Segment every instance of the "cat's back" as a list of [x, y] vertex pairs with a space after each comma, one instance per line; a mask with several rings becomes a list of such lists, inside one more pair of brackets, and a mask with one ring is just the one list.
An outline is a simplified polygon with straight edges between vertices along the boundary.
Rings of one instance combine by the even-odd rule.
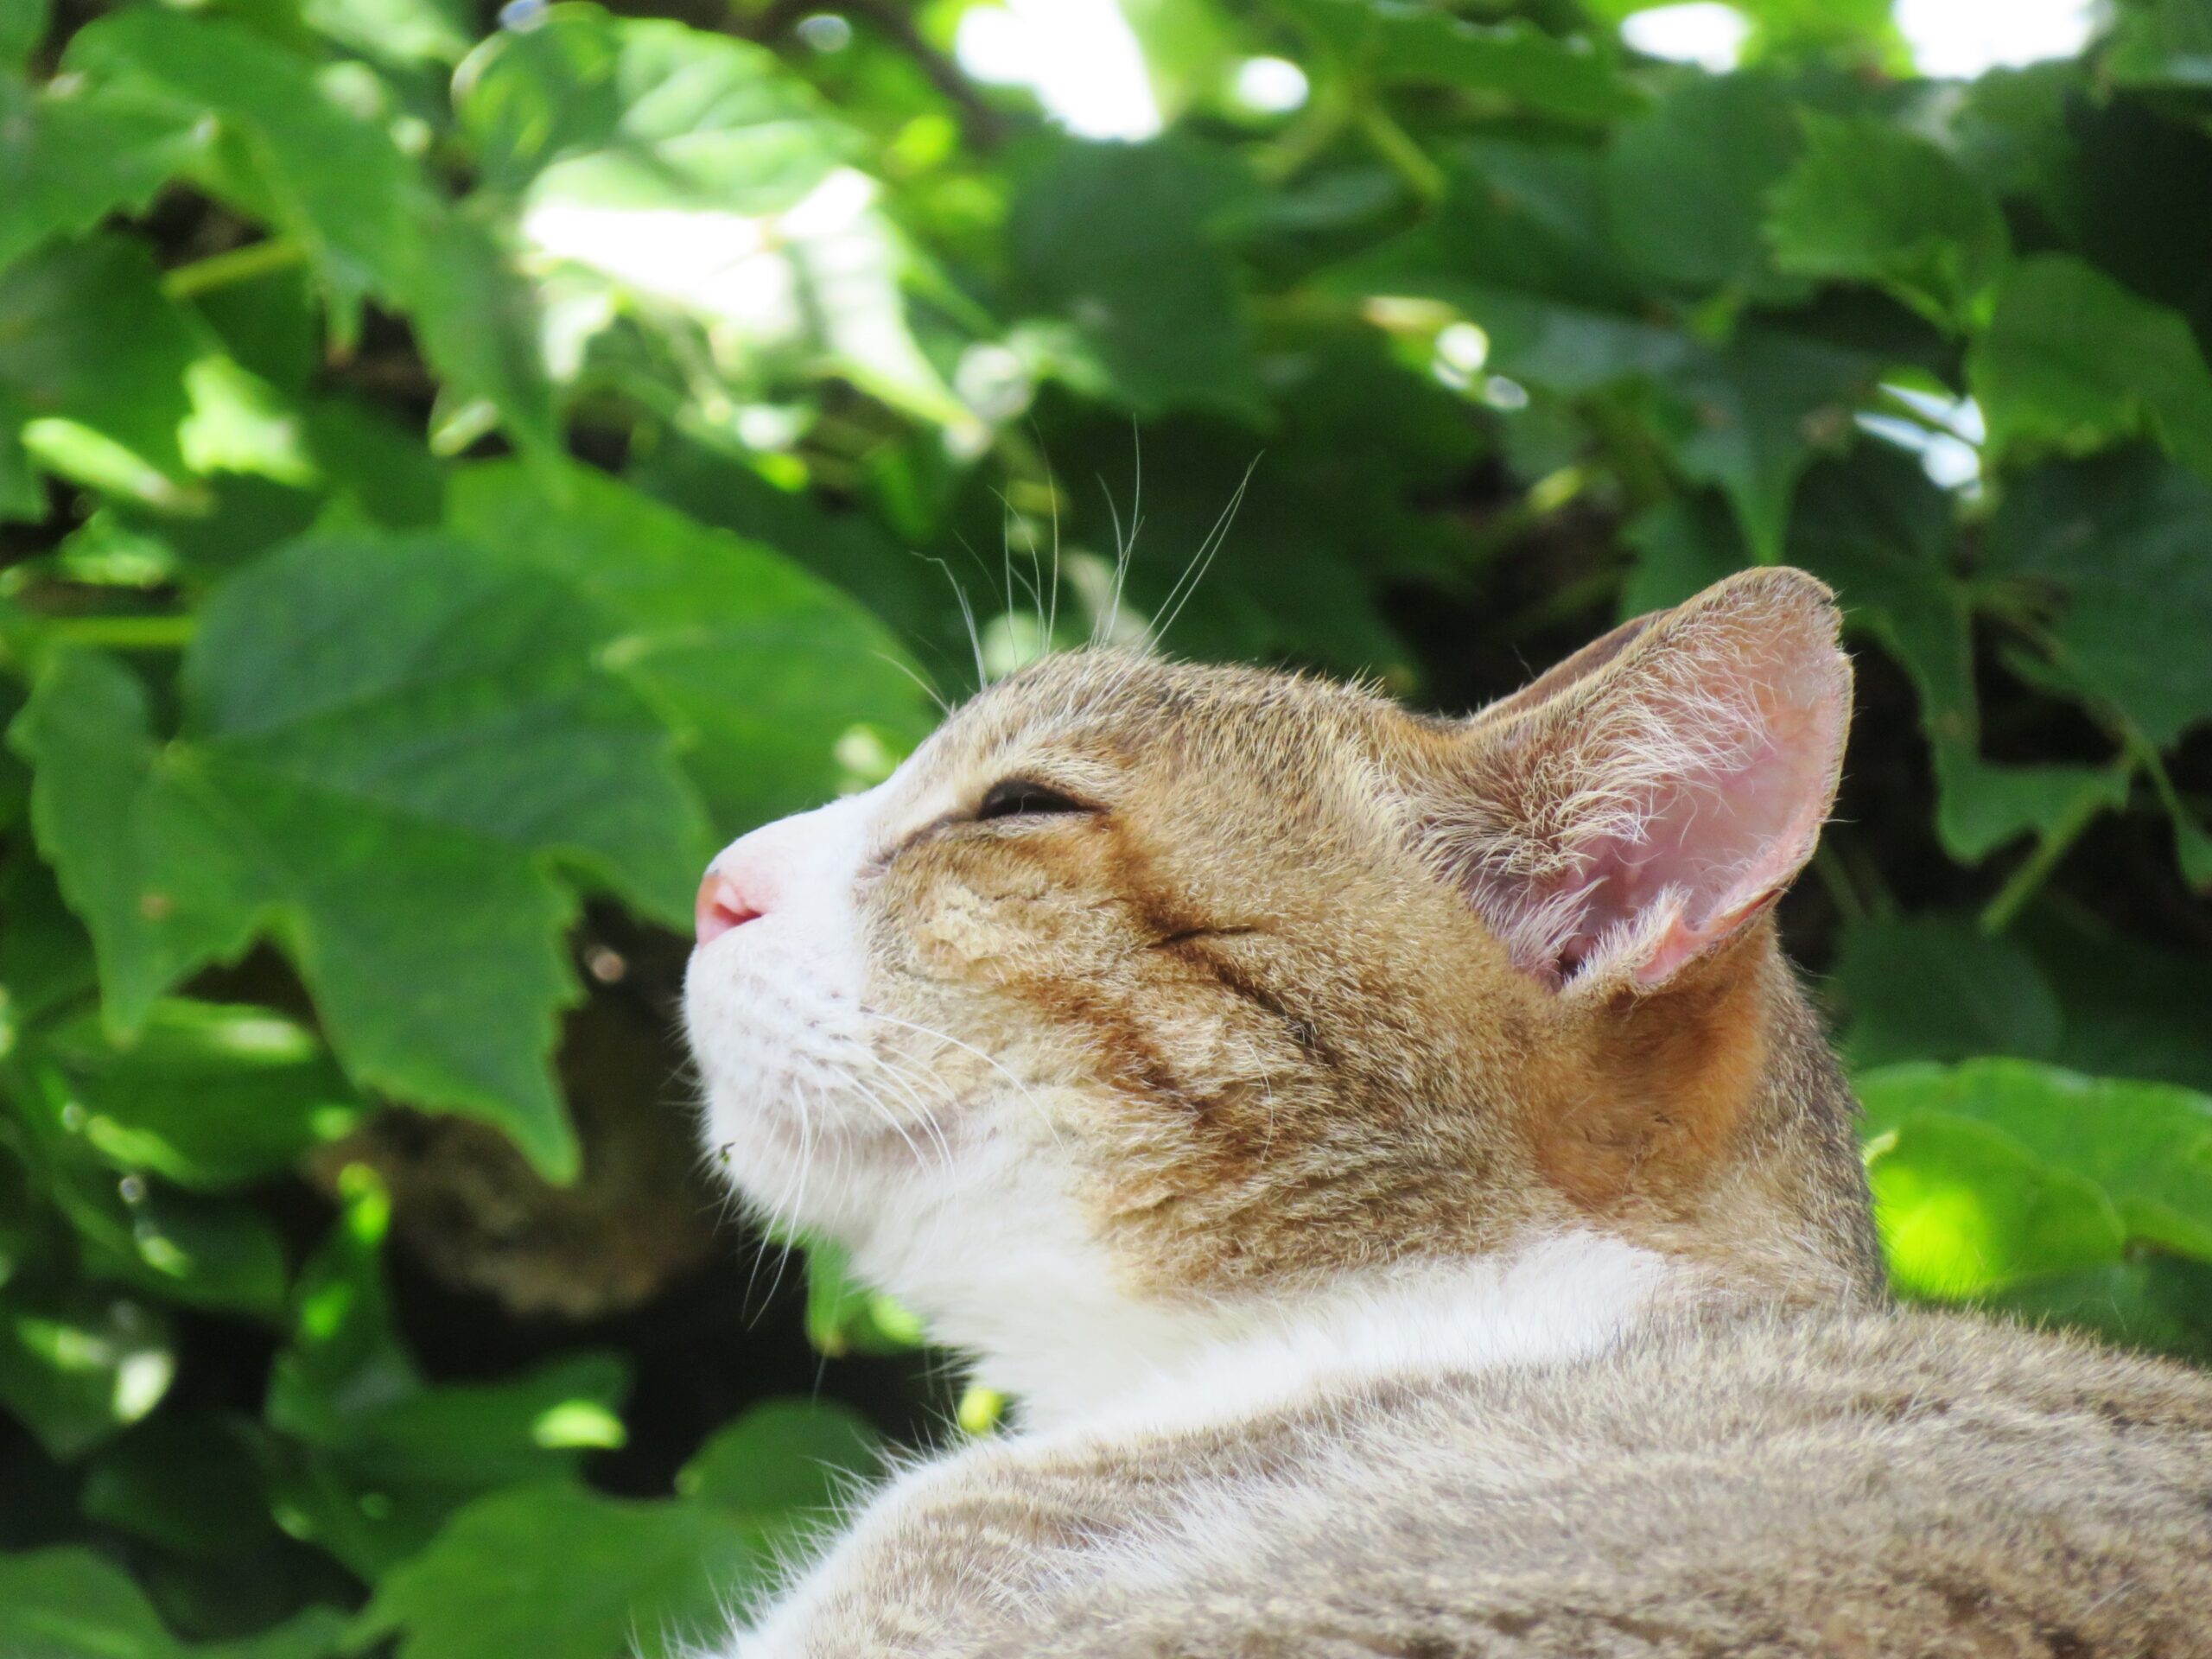
[[[1094, 1633], [1065, 1651], [1260, 1655], [1821, 1654], [2212, 1655], [2212, 1377], [2049, 1334], [1937, 1314], [1872, 1313], [1662, 1325], [1595, 1362], [1380, 1380], [1229, 1432], [1201, 1454], [1220, 1472], [1128, 1554], [1129, 1576], [1102, 1583], [1070, 1627]], [[1153, 1580], [1142, 1563], [1162, 1550], [1176, 1560], [1173, 1589]]]

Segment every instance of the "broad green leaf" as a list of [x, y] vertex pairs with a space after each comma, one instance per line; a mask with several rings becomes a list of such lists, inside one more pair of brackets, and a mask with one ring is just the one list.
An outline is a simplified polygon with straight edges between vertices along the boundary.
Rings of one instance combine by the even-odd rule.
[[594, 601], [615, 626], [604, 659], [637, 684], [683, 740], [683, 762], [723, 836], [821, 800], [835, 791], [842, 773], [834, 753], [839, 738], [857, 722], [870, 722], [918, 737], [925, 724], [919, 694], [889, 635], [851, 601], [767, 548], [707, 527], [605, 475], [576, 469], [563, 480], [563, 499], [551, 499], [519, 467], [501, 464], [467, 468], [455, 478], [451, 501], [454, 526], [486, 545], [499, 545]]
[[1796, 481], [1821, 450], [1839, 448], [1852, 434], [1851, 408], [1871, 394], [1884, 365], [1879, 358], [1817, 340], [1745, 326], [1726, 346], [1690, 355], [1662, 381], [1683, 414], [1671, 437], [1675, 461], [1689, 477], [1716, 485], [1727, 495], [1755, 560], [1772, 563], [1782, 555]]
[[2212, 7], [2203, 0], [2141, 0], [2122, 9], [2101, 64], [2102, 73], [2118, 85], [2177, 90], [2201, 93], [2212, 87]]
[[2212, 1266], [2155, 1253], [2137, 1260], [2024, 1280], [2000, 1288], [1980, 1299], [1986, 1306], [2043, 1324], [2054, 1321], [2088, 1329], [2116, 1344], [2161, 1351], [2204, 1363], [2212, 1361]]
[[0, 1557], [0, 1651], [11, 1659], [178, 1659], [185, 1652], [124, 1570], [88, 1549], [70, 1546]]
[[280, 1536], [270, 1514], [257, 1456], [261, 1438], [252, 1424], [242, 1418], [203, 1413], [181, 1413], [173, 1409], [157, 1414], [92, 1456], [79, 1502], [86, 1516], [193, 1560], [220, 1561], [274, 1541]]
[[1497, 25], [1467, 22], [1439, 9], [1403, 0], [1271, 0], [1271, 9], [1288, 17], [1321, 47], [1342, 73], [1379, 84], [1443, 85], [1482, 98], [1505, 101], [1535, 113], [1574, 121], [1601, 123], [1640, 108], [1643, 97], [1611, 62], [1581, 41], [1562, 41], [1519, 20]]
[[627, 1385], [626, 1367], [612, 1355], [586, 1354], [555, 1360], [509, 1381], [424, 1387], [404, 1395], [310, 1421], [299, 1409], [296, 1394], [289, 1399], [283, 1426], [334, 1452], [350, 1474], [365, 1482], [479, 1491], [571, 1471], [583, 1452], [620, 1446], [625, 1435], [617, 1411]]
[[164, 104], [130, 93], [64, 82], [34, 90], [0, 72], [0, 175], [9, 184], [0, 200], [0, 268], [49, 238], [82, 236], [111, 212], [142, 212], [162, 185], [188, 165], [210, 137]]
[[351, 1634], [354, 1644], [397, 1635], [399, 1659], [609, 1659], [633, 1650], [646, 1659], [668, 1659], [723, 1636], [733, 1609], [764, 1583], [771, 1561], [755, 1529], [715, 1505], [682, 1501], [631, 1503], [566, 1486], [507, 1490], [480, 1500], [454, 1516], [428, 1549], [388, 1573]]
[[270, 1222], [246, 1204], [178, 1190], [165, 1182], [118, 1171], [92, 1141], [92, 1116], [71, 1096], [67, 1080], [42, 1063], [35, 1043], [26, 1065], [27, 1085], [15, 1095], [16, 1119], [25, 1133], [19, 1145], [50, 1198], [73, 1229], [85, 1274], [186, 1305], [267, 1319], [276, 1315], [284, 1295], [285, 1268], [282, 1244]]
[[774, 1400], [754, 1407], [711, 1437], [677, 1477], [678, 1494], [713, 1503], [766, 1522], [823, 1516], [850, 1497], [857, 1484], [878, 1473], [882, 1466], [880, 1438], [864, 1419], [834, 1402]]
[[1636, 551], [1636, 563], [1623, 588], [1618, 615], [1623, 621], [1680, 604], [1742, 568], [1745, 562], [1740, 535], [1717, 495], [1709, 492], [1674, 495], [1624, 526], [1622, 539]]
[[1805, 149], [1796, 165], [1771, 194], [1766, 231], [1778, 269], [1787, 273], [1828, 281], [1866, 281], [1882, 284], [1938, 322], [1971, 321], [1976, 301], [1997, 276], [2010, 251], [2010, 236], [1995, 200], [1956, 162], [1929, 142], [1872, 117], [1841, 119], [1808, 111], [1805, 119]]
[[193, 411], [188, 374], [212, 349], [207, 336], [162, 293], [153, 264], [141, 244], [103, 234], [83, 242], [53, 245], [0, 271], [0, 430], [11, 434], [30, 422], [29, 445], [45, 466], [78, 480], [172, 507], [191, 500], [190, 473], [180, 442], [180, 429]]
[[2056, 588], [2066, 603], [2050, 634], [2060, 653], [2057, 668], [2083, 692], [2116, 706], [2157, 747], [2169, 747], [2193, 725], [2212, 715], [2212, 661], [2198, 645], [2212, 628], [2212, 483], [2139, 450], [2079, 462], [2049, 464], [2013, 480], [1989, 535], [1986, 560], [1992, 569]]
[[462, 58], [478, 31], [477, 17], [463, 0], [300, 0], [300, 19], [311, 29], [373, 60], [400, 66], [425, 62], [450, 65]]
[[[146, 1415], [162, 1399], [174, 1378], [176, 1363], [168, 1322], [156, 1311], [126, 1297], [83, 1288], [57, 1295], [9, 1287], [0, 1291], [0, 1401], [57, 1460], [78, 1457]], [[4, 1618], [9, 1598], [0, 1594], [0, 1618]]]
[[[316, 537], [275, 554], [226, 585], [207, 607], [184, 667], [186, 733], [160, 742], [138, 683], [113, 663], [86, 655], [56, 657], [15, 739], [38, 767], [34, 816], [72, 901], [95, 936], [110, 1027], [124, 1037], [142, 1026], [156, 997], [184, 975], [273, 930], [302, 966], [339, 1057], [357, 1080], [415, 1101], [468, 1112], [505, 1128], [546, 1170], [571, 1171], [574, 1147], [545, 1065], [556, 1007], [574, 994], [559, 941], [575, 902], [565, 868], [672, 922], [682, 916], [706, 842], [696, 807], [670, 766], [667, 741], [649, 711], [594, 661], [612, 628], [606, 616], [553, 575], [448, 538]], [[393, 985], [453, 989], [401, 1001]]]
[[764, 353], [804, 374], [827, 365], [921, 419], [960, 429], [977, 426], [911, 336], [899, 280], [912, 257], [879, 206], [876, 183], [844, 162], [861, 150], [856, 132], [833, 117], [809, 87], [765, 48], [673, 22], [614, 18], [594, 5], [556, 5], [530, 30], [497, 35], [472, 56], [457, 78], [461, 117], [482, 146], [492, 189], [512, 198], [524, 241], [613, 296], [604, 308], [670, 310], [706, 323], [716, 364], [732, 381], [756, 376]]
[[1987, 1052], [2042, 1058], [2053, 1053], [2060, 1040], [2063, 1020], [2057, 999], [2026, 949], [2012, 941], [1986, 937], [1964, 918], [1931, 914], [1902, 918], [1870, 918], [1845, 929], [1831, 983], [1850, 1009], [1842, 1044], [1855, 1067], [1866, 1067], [1909, 1059], [1954, 1059]]
[[21, 64], [38, 47], [50, 22], [51, 0], [0, 0], [0, 67]]
[[488, 185], [503, 193], [523, 194], [556, 165], [587, 162], [601, 186], [582, 193], [607, 203], [687, 206], [712, 196], [730, 214], [755, 214], [791, 207], [857, 150], [854, 137], [806, 83], [764, 47], [664, 20], [617, 18], [595, 4], [553, 5], [528, 29], [495, 35], [474, 54], [457, 78], [456, 109], [482, 160]]
[[1936, 830], [1948, 855], [1971, 864], [2028, 830], [2050, 834], [2082, 813], [2119, 809], [2127, 802], [2128, 780], [2123, 769], [2067, 764], [1996, 765], [1982, 759], [1980, 701], [1974, 674], [1973, 626], [1974, 590], [1952, 568], [1954, 528], [1950, 500], [1912, 459], [1885, 444], [1861, 442], [1844, 460], [1820, 464], [1807, 478], [1794, 505], [1789, 557], [1834, 586], [1850, 626], [1872, 632], [1912, 680], [1939, 789]]
[[499, 1382], [433, 1384], [423, 1376], [395, 1331], [383, 1255], [390, 1225], [390, 1197], [365, 1167], [353, 1166], [340, 1180], [344, 1212], [301, 1276], [291, 1338], [276, 1360], [264, 1416], [285, 1442], [275, 1484], [286, 1529], [328, 1550], [360, 1575], [372, 1580], [421, 1548], [454, 1511], [489, 1489], [573, 1475], [585, 1453], [621, 1445], [624, 1430], [617, 1411], [627, 1385], [627, 1367], [608, 1354], [570, 1354]]
[[118, 1045], [90, 1013], [40, 1039], [38, 1055], [60, 1071], [71, 1099], [86, 1113], [84, 1136], [92, 1147], [118, 1169], [152, 1173], [195, 1189], [220, 1191], [286, 1169], [311, 1147], [351, 1129], [363, 1113], [361, 1103], [313, 1032], [283, 1014], [262, 1007], [165, 999], [152, 1006], [143, 1030], [129, 1044]]
[[2096, 1078], [2030, 1062], [1982, 1058], [1951, 1067], [1911, 1065], [1863, 1075], [1858, 1080], [1868, 1134], [1878, 1135], [1923, 1116], [1936, 1116], [1997, 1129], [2048, 1169], [2091, 1185], [2109, 1203], [2130, 1241], [2212, 1262], [2212, 1096], [2173, 1085]]
[[1726, 288], [1763, 297], [1788, 297], [1802, 291], [1802, 279], [1778, 276], [1770, 264], [1764, 229], [1767, 195], [1789, 175], [1802, 144], [1796, 111], [1780, 82], [1745, 73], [1684, 79], [1651, 112], [1618, 129], [1602, 175], [1607, 219], [1617, 245], [1631, 266], [1659, 283], [1692, 289]]
[[310, 1606], [281, 1624], [251, 1637], [201, 1645], [186, 1649], [190, 1659], [322, 1659], [342, 1651], [341, 1639], [350, 1623], [346, 1615], [330, 1605]]
[[3, 987], [6, 1020], [25, 1024], [92, 991], [96, 986], [96, 971], [89, 937], [63, 901], [51, 870], [29, 854], [10, 857], [0, 869], [0, 913], [7, 921], [0, 931], [0, 987]]
[[890, 529], [861, 510], [830, 511], [810, 491], [781, 487], [741, 461], [672, 435], [652, 454], [633, 459], [623, 475], [632, 486], [706, 525], [777, 550], [860, 602], [913, 648], [925, 640], [964, 649], [968, 641], [950, 585], [940, 568], [910, 553]]
[[1227, 156], [1186, 142], [1166, 140], [1142, 145], [1065, 145], [1026, 184], [1014, 207], [1007, 235], [1020, 304], [1063, 322], [1067, 334], [1053, 357], [1058, 369], [1087, 391], [1147, 415], [1178, 408], [1208, 409], [1256, 423], [1264, 408], [1237, 282], [1215, 225], [1247, 183]]
[[2031, 911], [2013, 931], [2034, 954], [2064, 1008], [2064, 1033], [2056, 1058], [2069, 1068], [2094, 1076], [2122, 1076], [2172, 1082], [2212, 1094], [2212, 1024], [2203, 1020], [2204, 976], [2202, 960], [2185, 953], [2160, 949], [2058, 914]]
[[380, 291], [397, 298], [420, 254], [423, 216], [433, 200], [420, 172], [378, 124], [341, 106], [316, 80], [311, 63], [237, 22], [156, 8], [128, 8], [99, 19], [73, 37], [66, 64], [95, 86], [111, 87], [192, 121], [213, 118], [232, 136], [197, 173], [204, 184], [305, 243], [328, 282], [344, 296]]
[[2069, 255], [2047, 252], [2018, 262], [1999, 284], [1987, 330], [1967, 354], [1968, 380], [1986, 416], [1992, 448], [1999, 452], [2024, 443], [2080, 453], [2135, 435], [2155, 436], [2177, 459], [2212, 477], [2212, 377], [2186, 318], [2140, 297], [2109, 276]]
[[556, 446], [550, 392], [537, 353], [532, 304], [485, 231], [448, 205], [381, 122], [341, 99], [342, 80], [317, 73], [315, 65], [236, 22], [151, 7], [129, 9], [99, 19], [72, 39], [67, 64], [95, 84], [142, 99], [191, 122], [213, 121], [227, 138], [192, 171], [200, 187], [302, 245], [331, 290], [341, 320], [369, 296], [412, 314], [426, 353], [461, 398], [486, 400], [519, 444], [541, 455]]
[[1500, 141], [1462, 144], [1446, 156], [1449, 189], [1428, 223], [1340, 266], [1325, 279], [1332, 289], [1382, 303], [1395, 296], [1430, 297], [1454, 307], [1484, 331], [1489, 345], [1486, 368], [1563, 393], [1579, 393], [1632, 376], [1668, 371], [1698, 353], [1699, 345], [1680, 332], [1655, 323], [1644, 310], [1642, 294], [1611, 244], [1604, 211], [1599, 161], [1582, 149]]
[[1947, 1113], [1931, 1110], [1884, 1113], [1879, 1126], [1872, 1126], [1868, 1162], [1877, 1218], [1894, 1285], [1910, 1295], [1947, 1300], [1979, 1297], [2037, 1277], [2118, 1264], [2126, 1234], [2107, 1198], [2092, 1182], [2042, 1162], [1999, 1128]]

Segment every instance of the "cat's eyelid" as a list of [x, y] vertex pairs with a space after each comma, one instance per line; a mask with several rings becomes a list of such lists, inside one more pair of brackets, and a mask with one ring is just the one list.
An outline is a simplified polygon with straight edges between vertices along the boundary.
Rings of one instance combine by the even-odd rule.
[[1027, 774], [1015, 774], [1001, 779], [984, 791], [973, 814], [976, 822], [991, 822], [1010, 817], [1057, 816], [1095, 813], [1102, 809], [1056, 785]]

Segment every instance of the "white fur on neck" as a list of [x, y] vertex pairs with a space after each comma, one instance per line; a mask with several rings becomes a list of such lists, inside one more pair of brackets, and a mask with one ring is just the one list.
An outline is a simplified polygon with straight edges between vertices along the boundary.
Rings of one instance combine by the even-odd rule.
[[1211, 1316], [1206, 1336], [1157, 1357], [1132, 1380], [1126, 1364], [1080, 1364], [1028, 1395], [1026, 1420], [1043, 1433], [1138, 1433], [1231, 1421], [1363, 1382], [1588, 1358], [1602, 1353], [1649, 1318], [1660, 1304], [1688, 1291], [1685, 1269], [1651, 1252], [1598, 1232], [1576, 1230], [1538, 1238], [1516, 1252], [1441, 1262], [1408, 1263], [1294, 1301]]

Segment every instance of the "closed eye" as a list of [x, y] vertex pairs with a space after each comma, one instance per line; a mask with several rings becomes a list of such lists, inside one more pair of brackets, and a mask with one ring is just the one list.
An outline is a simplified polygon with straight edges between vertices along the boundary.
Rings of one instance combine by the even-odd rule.
[[1086, 813], [1096, 810], [1060, 791], [1033, 780], [1017, 778], [999, 781], [986, 792], [974, 816], [980, 822], [1020, 817]]

